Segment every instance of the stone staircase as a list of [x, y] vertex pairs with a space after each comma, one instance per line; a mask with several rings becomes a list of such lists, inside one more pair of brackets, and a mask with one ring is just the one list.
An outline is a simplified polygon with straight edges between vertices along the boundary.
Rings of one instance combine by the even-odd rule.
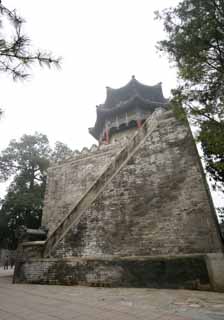
[[61, 222], [57, 228], [51, 233], [45, 243], [44, 253], [44, 257], [49, 257], [54, 250], [58, 244], [72, 227], [79, 222], [82, 215], [91, 205], [102, 192], [110, 182], [126, 164], [129, 160], [136, 152], [147, 137], [149, 135], [155, 130], [158, 125], [158, 118], [161, 113], [161, 109], [157, 109], [145, 122], [142, 127], [138, 130], [128, 142], [118, 153], [108, 166], [94, 183], [90, 187], [75, 205], [73, 208]]

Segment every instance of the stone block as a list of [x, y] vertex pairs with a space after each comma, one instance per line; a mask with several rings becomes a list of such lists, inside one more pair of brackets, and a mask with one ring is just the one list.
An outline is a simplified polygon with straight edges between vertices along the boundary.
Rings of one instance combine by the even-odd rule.
[[217, 291], [224, 292], [224, 254], [222, 253], [211, 253], [206, 255], [206, 262], [210, 280], [213, 290]]

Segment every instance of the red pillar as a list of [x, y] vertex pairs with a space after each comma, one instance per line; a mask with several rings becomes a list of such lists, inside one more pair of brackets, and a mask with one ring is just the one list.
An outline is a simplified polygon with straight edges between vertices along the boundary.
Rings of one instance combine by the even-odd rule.
[[137, 128], [141, 128], [142, 123], [140, 119], [138, 119], [137, 122]]

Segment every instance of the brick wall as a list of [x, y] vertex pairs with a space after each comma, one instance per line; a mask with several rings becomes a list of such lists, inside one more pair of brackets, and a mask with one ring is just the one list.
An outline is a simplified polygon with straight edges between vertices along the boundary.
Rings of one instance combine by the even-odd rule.
[[[111, 181], [93, 204], [83, 214], [79, 223], [69, 231], [50, 258], [43, 259], [44, 242], [34, 244], [30, 243], [22, 245], [14, 277], [15, 282], [58, 284], [81, 284], [105, 286], [117, 286], [210, 289], [217, 290], [213, 282], [214, 275], [208, 276], [207, 253], [220, 253], [223, 249], [218, 231], [216, 218], [191, 132], [188, 127], [178, 122], [170, 111], [165, 111], [162, 116], [158, 127], [140, 146], [137, 152]], [[49, 225], [50, 234], [67, 212], [101, 173], [121, 147], [117, 143], [95, 150], [92, 154], [88, 152], [49, 169], [48, 187], [46, 196], [43, 223]]]
[[20, 269], [15, 279], [16, 283], [21, 282], [43, 284], [83, 285], [97, 286], [120, 287], [176, 288], [197, 289], [211, 289], [211, 286], [204, 256], [199, 256], [160, 257], [153, 259], [149, 257], [135, 258], [137, 257], [131, 257], [116, 259], [62, 259], [48, 259], [30, 260], [20, 265]]
[[45, 196], [45, 201], [42, 220], [42, 225], [46, 225], [49, 229], [49, 234], [54, 230], [62, 219], [91, 185], [109, 163], [117, 151], [120, 147], [120, 145], [104, 145], [94, 151], [86, 150], [67, 161], [59, 165], [51, 167], [48, 171], [48, 179], [47, 188]]
[[[140, 148], [137, 153], [111, 182], [100, 196], [88, 210], [83, 215], [79, 224], [69, 232], [61, 242], [55, 255], [57, 257], [82, 256], [122, 256], [161, 255], [217, 252], [221, 251], [221, 244], [217, 230], [215, 215], [212, 208], [194, 142], [188, 127], [180, 124], [170, 112], [165, 112], [157, 130], [154, 131]], [[49, 177], [47, 204], [45, 208], [45, 221], [57, 221], [64, 213], [61, 203], [65, 203], [69, 199], [77, 199], [87, 186], [86, 182], [91, 176], [92, 181], [115, 152], [115, 145], [111, 145], [111, 148], [107, 155], [103, 153], [63, 166], [52, 168]]]

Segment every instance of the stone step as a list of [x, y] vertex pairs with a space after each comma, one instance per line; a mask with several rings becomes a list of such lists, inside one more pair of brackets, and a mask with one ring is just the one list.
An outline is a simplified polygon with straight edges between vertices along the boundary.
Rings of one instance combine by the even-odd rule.
[[141, 128], [137, 131], [129, 141], [117, 154], [97, 180], [93, 183], [83, 196], [79, 200], [74, 207], [62, 221], [59, 225], [49, 237], [46, 241], [44, 252], [44, 257], [49, 256], [59, 243], [73, 226], [79, 222], [82, 215], [91, 205], [97, 198], [102, 192], [109, 183], [120, 171], [126, 164], [130, 159], [136, 152], [140, 146], [151, 133], [157, 128], [158, 124], [158, 118], [161, 113], [161, 109], [158, 109], [152, 113], [152, 114], [145, 122]]

